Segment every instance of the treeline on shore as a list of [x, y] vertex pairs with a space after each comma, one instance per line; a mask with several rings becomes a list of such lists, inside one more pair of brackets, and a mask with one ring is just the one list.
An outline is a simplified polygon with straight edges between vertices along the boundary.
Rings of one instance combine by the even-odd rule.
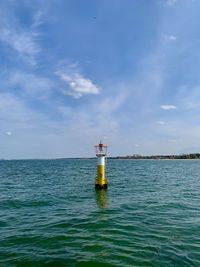
[[200, 159], [200, 153], [193, 153], [189, 154], [173, 155], [158, 155], [144, 156], [135, 154], [133, 155], [122, 156], [110, 157], [107, 158], [111, 159]]

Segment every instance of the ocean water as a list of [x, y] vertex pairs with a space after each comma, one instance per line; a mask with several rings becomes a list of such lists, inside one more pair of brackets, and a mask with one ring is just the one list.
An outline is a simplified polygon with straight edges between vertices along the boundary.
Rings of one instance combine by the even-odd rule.
[[200, 266], [200, 160], [107, 160], [107, 176], [109, 180], [109, 187], [107, 191], [94, 191], [94, 184], [96, 169], [96, 160], [22, 160], [20, 161], [0, 161], [0, 267], [19, 266], [71, 266], [98, 266], [142, 266], [169, 267]]

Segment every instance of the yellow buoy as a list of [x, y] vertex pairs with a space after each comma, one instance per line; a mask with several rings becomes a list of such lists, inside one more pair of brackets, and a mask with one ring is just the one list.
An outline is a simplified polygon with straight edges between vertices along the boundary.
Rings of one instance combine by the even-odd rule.
[[105, 159], [107, 151], [107, 145], [101, 143], [101, 140], [100, 143], [97, 145], [95, 145], [96, 151], [96, 155], [98, 159], [97, 171], [97, 175], [95, 183], [95, 188], [98, 189], [107, 189], [108, 182], [106, 177], [105, 174]]

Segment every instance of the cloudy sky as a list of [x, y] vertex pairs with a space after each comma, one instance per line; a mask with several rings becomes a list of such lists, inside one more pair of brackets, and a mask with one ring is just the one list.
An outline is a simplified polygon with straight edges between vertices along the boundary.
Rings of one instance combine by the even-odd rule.
[[29, 0], [1, 0], [0, 6], [0, 158], [48, 158], [94, 156], [93, 147], [100, 139], [109, 145], [109, 155], [148, 154], [176, 154], [192, 152], [200, 152], [200, 29], [199, 25], [200, 9], [200, 0], [102, 0], [98, 1], [88, 0]]

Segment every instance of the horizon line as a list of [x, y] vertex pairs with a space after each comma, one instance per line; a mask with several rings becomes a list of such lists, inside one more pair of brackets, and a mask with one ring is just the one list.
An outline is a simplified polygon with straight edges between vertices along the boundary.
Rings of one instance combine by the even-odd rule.
[[[110, 155], [106, 157], [112, 159], [123, 158], [127, 158], [127, 159], [132, 157], [133, 158], [143, 158], [160, 157], [179, 157], [184, 156], [199, 155], [200, 157], [200, 152], [196, 152], [194, 153], [190, 153], [172, 154], [161, 154], [143, 155], [139, 154], [125, 155], [112, 156]], [[0, 161], [13, 160], [49, 160], [56, 160], [73, 159], [94, 159], [97, 157], [95, 156], [91, 157], [65, 157], [47, 158], [9, 158], [0, 158]]]

